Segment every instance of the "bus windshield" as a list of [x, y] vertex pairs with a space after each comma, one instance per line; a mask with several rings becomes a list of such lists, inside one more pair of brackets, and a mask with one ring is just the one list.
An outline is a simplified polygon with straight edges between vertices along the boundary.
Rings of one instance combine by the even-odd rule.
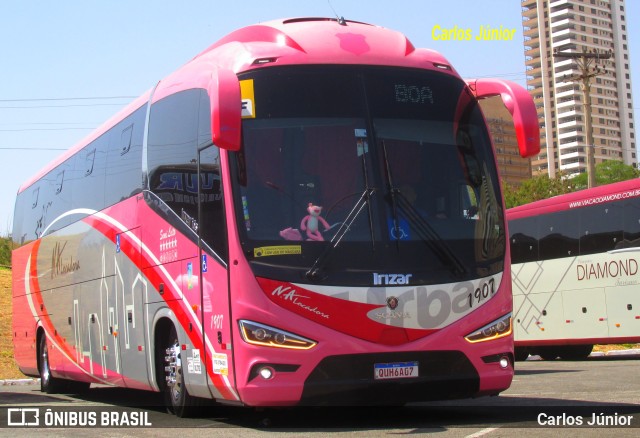
[[411, 274], [411, 284], [449, 283], [492, 275], [502, 270], [505, 247], [504, 219], [492, 147], [480, 108], [463, 81], [446, 73], [419, 70], [365, 67], [273, 67], [241, 75], [244, 108], [242, 150], [231, 154], [231, 162], [235, 210], [242, 247], [256, 275], [291, 282], [317, 281], [327, 284], [371, 285], [377, 273]]

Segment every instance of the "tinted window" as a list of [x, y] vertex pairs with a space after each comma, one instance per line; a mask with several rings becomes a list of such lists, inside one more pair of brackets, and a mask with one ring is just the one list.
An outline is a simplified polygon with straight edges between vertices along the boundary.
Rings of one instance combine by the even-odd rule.
[[579, 255], [579, 226], [580, 212], [577, 210], [547, 214], [538, 218], [538, 227], [540, 239], [539, 244], [539, 253], [541, 259], [548, 259], [575, 256]]
[[68, 215], [71, 210], [88, 208], [97, 211], [124, 199], [141, 190], [141, 162], [145, 115], [145, 107], [141, 107], [128, 117], [55, 168], [20, 194], [17, 198], [14, 222], [14, 241], [19, 244], [23, 244], [43, 236], [44, 232], [50, 233], [60, 229], [79, 219], [84, 215]]
[[635, 247], [640, 246], [640, 198], [635, 198], [626, 201], [624, 205], [624, 244], [628, 247]]
[[223, 197], [220, 168], [220, 159], [219, 148], [212, 146], [204, 150], [200, 155], [200, 160], [201, 206], [199, 222], [201, 225], [199, 231], [203, 240], [226, 261], [227, 255], [226, 225], [225, 221]]
[[580, 249], [580, 254], [584, 255], [608, 251], [614, 249], [622, 244], [623, 236], [623, 209], [621, 203], [608, 203], [579, 209], [581, 226]]
[[537, 217], [531, 217], [509, 221], [511, 260], [513, 264], [529, 262], [538, 260]]
[[26, 214], [27, 192], [24, 192], [17, 197], [14, 209], [14, 214], [12, 234], [12, 238], [15, 245], [21, 245], [25, 243], [26, 236], [27, 222], [28, 215]]
[[[40, 193], [41, 181], [37, 181], [20, 194], [16, 206], [16, 215], [14, 218], [14, 241], [20, 244], [25, 244], [38, 238], [43, 229], [42, 225], [46, 212], [44, 198]], [[21, 215], [21, 224], [16, 224], [19, 220], [18, 211]]]
[[74, 205], [78, 208], [87, 208], [100, 211], [105, 205], [105, 183], [108, 140], [108, 134], [105, 134], [95, 140], [78, 153], [75, 161], [74, 182]]
[[[176, 214], [166, 220], [183, 222], [195, 233], [199, 233], [202, 238], [222, 259], [226, 258], [227, 248], [220, 171], [220, 157], [218, 148], [210, 146], [200, 154], [200, 170], [198, 166], [198, 149], [211, 143], [211, 111], [208, 94], [204, 90], [193, 89], [171, 95], [153, 104], [151, 110], [148, 143], [148, 162], [150, 190], [158, 196]], [[200, 184], [201, 210], [198, 209], [198, 180]]]
[[16, 210], [14, 221], [21, 221], [19, 228], [14, 228], [14, 233], [18, 233], [17, 242], [28, 242], [43, 236], [44, 232], [50, 233], [70, 223], [72, 219], [68, 216], [60, 217], [72, 209], [73, 181], [73, 156], [52, 170], [20, 194], [16, 207], [22, 211]]
[[182, 210], [192, 218], [197, 218], [197, 144], [200, 97], [200, 90], [188, 90], [165, 98], [152, 105], [149, 123], [148, 150], [148, 162], [150, 189], [157, 195], [180, 217]]
[[119, 123], [108, 132], [109, 144], [107, 154], [107, 166], [105, 192], [105, 205], [109, 206], [128, 198], [142, 189], [142, 146], [144, 134], [145, 112], [146, 107], [142, 107]]
[[75, 157], [71, 157], [50, 172], [43, 178], [40, 190], [40, 195], [44, 195], [47, 200], [44, 210], [46, 211], [42, 223], [42, 232], [51, 233], [71, 223], [74, 220], [69, 216], [61, 217], [73, 208], [73, 193], [74, 189], [73, 164]]

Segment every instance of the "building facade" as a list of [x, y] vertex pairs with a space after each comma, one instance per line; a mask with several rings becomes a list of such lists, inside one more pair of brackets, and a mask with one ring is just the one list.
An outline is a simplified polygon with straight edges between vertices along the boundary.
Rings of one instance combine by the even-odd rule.
[[554, 56], [554, 53], [591, 53], [610, 54], [610, 60], [592, 60], [587, 71], [594, 76], [590, 78], [591, 117], [593, 133], [593, 149], [596, 164], [606, 160], [619, 160], [637, 168], [636, 145], [629, 54], [627, 43], [627, 20], [624, 0], [521, 0], [522, 9], [527, 85], [538, 109], [541, 131], [541, 153], [532, 159], [532, 175], [547, 173], [554, 178], [560, 171], [564, 175], [572, 175], [587, 171], [585, 113], [581, 83], [576, 77], [582, 74], [578, 60]]
[[501, 182], [516, 187], [532, 176], [531, 170], [530, 159], [521, 157], [518, 144], [512, 117], [504, 105], [502, 99], [498, 96], [480, 100], [480, 105], [482, 109], [489, 127], [496, 153], [496, 159]]

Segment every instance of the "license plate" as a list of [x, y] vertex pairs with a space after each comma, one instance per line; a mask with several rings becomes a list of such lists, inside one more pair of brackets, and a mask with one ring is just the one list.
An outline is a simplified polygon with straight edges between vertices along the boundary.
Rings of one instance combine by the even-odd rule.
[[374, 380], [394, 379], [415, 378], [419, 377], [419, 368], [417, 360], [410, 362], [382, 363], [374, 364]]

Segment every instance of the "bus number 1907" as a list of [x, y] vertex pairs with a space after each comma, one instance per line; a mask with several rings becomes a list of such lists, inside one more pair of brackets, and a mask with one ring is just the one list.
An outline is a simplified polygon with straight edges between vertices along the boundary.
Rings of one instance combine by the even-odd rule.
[[473, 308], [489, 298], [495, 294], [495, 279], [492, 277], [487, 281], [481, 284], [473, 293], [469, 293], [467, 299], [468, 297], [469, 308]]

